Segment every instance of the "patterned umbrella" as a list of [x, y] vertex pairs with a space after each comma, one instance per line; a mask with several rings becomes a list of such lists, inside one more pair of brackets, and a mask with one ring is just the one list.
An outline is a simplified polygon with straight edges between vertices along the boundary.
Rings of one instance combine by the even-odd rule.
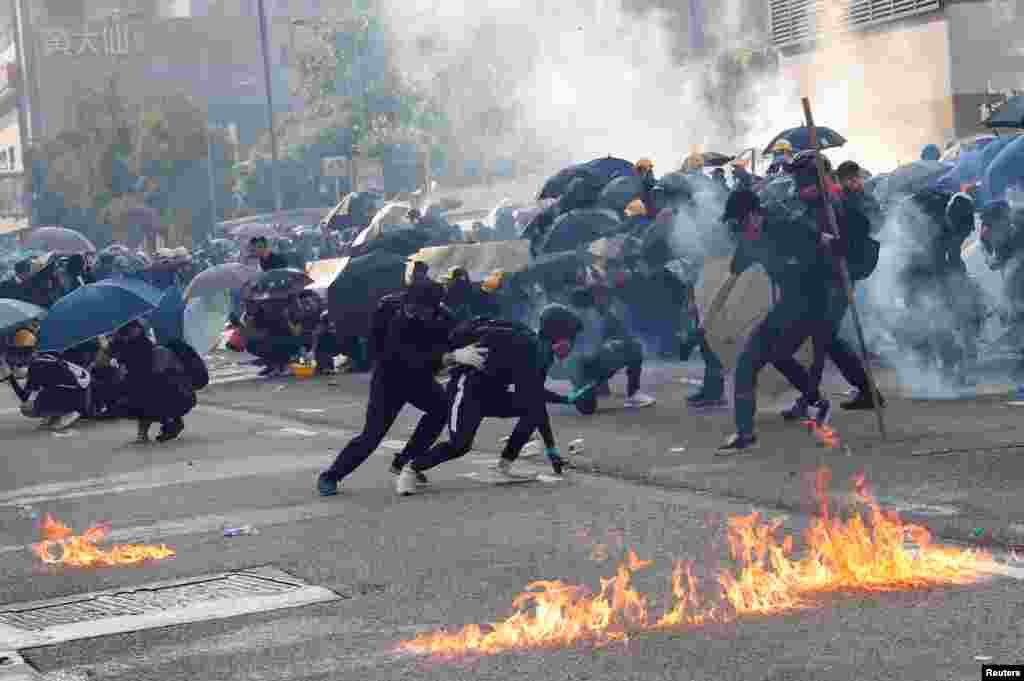
[[267, 300], [277, 298], [286, 298], [301, 292], [314, 281], [308, 274], [302, 271], [293, 269], [277, 269], [261, 273], [242, 287], [241, 295], [244, 300]]
[[243, 286], [260, 275], [260, 269], [241, 263], [224, 263], [204, 270], [194, 278], [184, 293], [185, 302], [195, 298], [204, 297], [219, 291], [227, 291], [236, 292], [241, 290]]

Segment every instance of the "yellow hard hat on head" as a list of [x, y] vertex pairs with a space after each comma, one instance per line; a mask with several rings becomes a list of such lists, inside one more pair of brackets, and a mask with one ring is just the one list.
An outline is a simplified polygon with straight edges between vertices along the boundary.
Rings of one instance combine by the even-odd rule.
[[484, 281], [481, 285], [482, 289], [488, 292], [493, 292], [500, 288], [503, 282], [505, 275], [505, 270], [498, 269], [491, 273]]
[[794, 150], [792, 144], [788, 140], [782, 139], [777, 141], [771, 150], [776, 153], [792, 153]]
[[641, 216], [647, 216], [647, 207], [641, 199], [635, 199], [626, 206], [624, 212], [627, 217]]
[[24, 349], [36, 347], [37, 342], [37, 337], [33, 332], [27, 329], [21, 329], [15, 334], [14, 343], [15, 348]]
[[644, 171], [653, 170], [655, 164], [650, 159], [646, 158], [642, 158], [635, 163], [635, 167], [639, 170]]

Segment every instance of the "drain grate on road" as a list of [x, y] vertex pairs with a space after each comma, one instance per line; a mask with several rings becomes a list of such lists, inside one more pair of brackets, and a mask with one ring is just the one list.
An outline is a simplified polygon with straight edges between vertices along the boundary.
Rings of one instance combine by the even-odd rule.
[[340, 599], [339, 595], [327, 589], [310, 585], [282, 571], [272, 568], [257, 568], [152, 584], [126, 590], [122, 589], [0, 607], [0, 650], [12, 650], [159, 627], [225, 618]]

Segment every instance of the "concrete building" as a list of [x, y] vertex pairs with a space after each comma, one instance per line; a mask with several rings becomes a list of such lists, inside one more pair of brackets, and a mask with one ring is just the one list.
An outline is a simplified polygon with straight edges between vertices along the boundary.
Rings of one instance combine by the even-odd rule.
[[782, 53], [781, 67], [784, 75], [803, 95], [812, 97], [818, 123], [833, 126], [849, 136], [848, 149], [865, 160], [877, 159], [874, 170], [887, 170], [884, 166], [917, 159], [924, 144], [940, 144], [984, 130], [980, 123], [988, 111], [983, 105], [994, 105], [1024, 88], [1024, 1], [1011, 0], [833, 0], [827, 4], [808, 0], [771, 0], [771, 41]]

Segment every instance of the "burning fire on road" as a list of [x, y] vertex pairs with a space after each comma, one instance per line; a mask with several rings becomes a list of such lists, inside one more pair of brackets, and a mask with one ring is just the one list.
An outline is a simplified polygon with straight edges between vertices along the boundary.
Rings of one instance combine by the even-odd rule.
[[631, 633], [733, 621], [748, 615], [763, 616], [816, 607], [816, 597], [835, 592], [880, 592], [968, 584], [990, 574], [995, 562], [990, 553], [933, 544], [927, 528], [902, 522], [896, 513], [883, 511], [869, 491], [862, 475], [855, 478], [854, 489], [858, 501], [866, 507], [844, 518], [831, 511], [826, 495], [831, 473], [822, 469], [815, 478], [819, 512], [805, 533], [803, 550], [797, 556], [792, 535], [778, 538], [781, 521], [766, 521], [757, 513], [728, 519], [729, 551], [736, 567], [720, 570], [709, 588], [701, 588], [690, 562], [676, 561], [671, 579], [672, 605], [659, 616], [651, 611], [648, 598], [631, 587], [632, 575], [653, 565], [630, 550], [614, 577], [602, 580], [597, 594], [585, 587], [554, 580], [535, 581], [513, 601], [514, 615], [485, 627], [469, 625], [456, 632], [443, 631], [425, 634], [400, 645], [406, 651], [443, 657], [495, 654], [515, 649], [564, 647], [579, 644], [599, 646], [629, 639]]
[[[129, 544], [116, 544], [106, 550], [96, 546], [110, 533], [110, 526], [106, 524], [97, 525], [87, 530], [81, 535], [74, 535], [74, 531], [47, 513], [41, 527], [43, 539], [40, 543], [33, 544], [31, 548], [34, 554], [47, 564], [62, 565], [77, 567], [104, 567], [139, 564], [148, 561], [165, 559], [175, 555], [175, 551], [163, 544], [157, 546]], [[59, 548], [60, 552], [58, 556], [54, 556], [53, 551]]]

